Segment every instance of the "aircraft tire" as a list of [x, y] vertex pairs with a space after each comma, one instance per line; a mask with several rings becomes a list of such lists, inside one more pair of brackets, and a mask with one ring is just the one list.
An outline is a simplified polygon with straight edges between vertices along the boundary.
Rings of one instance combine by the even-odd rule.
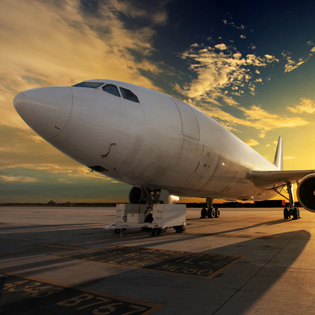
[[298, 220], [300, 217], [300, 209], [298, 208], [294, 208], [293, 211], [293, 218], [294, 220]]
[[215, 218], [219, 218], [220, 216], [220, 209], [216, 208], [215, 209]]
[[201, 217], [199, 218], [206, 218], [208, 216], [208, 212], [206, 208], [202, 208], [201, 213]]
[[295, 220], [299, 219], [300, 215], [299, 217], [299, 209], [298, 208], [294, 208], [293, 211], [293, 219]]
[[286, 220], [290, 218], [290, 217], [289, 209], [288, 208], [284, 208], [284, 213], [283, 211], [284, 216], [284, 220], [285, 218]]
[[208, 217], [210, 218], [214, 218], [216, 214], [215, 209], [213, 208], [211, 209], [209, 209], [208, 212]]

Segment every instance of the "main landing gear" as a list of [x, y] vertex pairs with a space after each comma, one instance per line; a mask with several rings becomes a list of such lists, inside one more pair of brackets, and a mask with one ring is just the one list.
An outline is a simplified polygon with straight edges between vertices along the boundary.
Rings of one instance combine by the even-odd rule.
[[294, 220], [296, 220], [300, 218], [300, 212], [298, 208], [297, 207], [291, 208], [286, 208], [288, 207], [284, 208], [284, 219], [290, 219], [291, 217], [292, 216]]
[[207, 218], [205, 217], [214, 218], [219, 218], [220, 216], [220, 210], [218, 208], [214, 208], [212, 204], [213, 202], [213, 198], [208, 198], [206, 199], [207, 203], [207, 208], [203, 208], [201, 211], [201, 218]]
[[294, 199], [293, 192], [293, 188], [291, 183], [288, 183], [287, 186], [288, 193], [289, 195], [289, 207], [285, 207], [284, 209], [283, 216], [284, 214], [284, 219], [290, 219], [291, 217], [292, 216], [294, 220], [296, 220], [300, 218], [300, 212], [299, 208], [295, 207], [294, 204], [295, 204]]

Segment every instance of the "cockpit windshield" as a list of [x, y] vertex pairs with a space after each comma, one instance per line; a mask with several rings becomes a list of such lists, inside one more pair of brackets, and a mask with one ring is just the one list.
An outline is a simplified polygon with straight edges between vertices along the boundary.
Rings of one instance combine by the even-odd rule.
[[72, 86], [74, 87], [78, 87], [93, 88], [95, 89], [99, 87], [105, 83], [95, 82], [82, 82], [74, 85]]

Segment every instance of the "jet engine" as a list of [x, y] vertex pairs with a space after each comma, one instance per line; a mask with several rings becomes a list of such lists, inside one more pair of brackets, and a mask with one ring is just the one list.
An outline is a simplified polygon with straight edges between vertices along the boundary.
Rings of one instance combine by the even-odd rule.
[[306, 176], [299, 182], [297, 192], [298, 199], [300, 203], [303, 207], [309, 211], [314, 212], [315, 212], [315, 173]]

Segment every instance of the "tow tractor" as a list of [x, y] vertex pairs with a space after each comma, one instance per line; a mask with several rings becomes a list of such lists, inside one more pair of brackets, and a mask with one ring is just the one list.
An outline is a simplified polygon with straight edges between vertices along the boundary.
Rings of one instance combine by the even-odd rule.
[[150, 236], [158, 236], [163, 231], [169, 228], [173, 228], [177, 233], [181, 233], [185, 230], [186, 222], [186, 204], [116, 204], [115, 223], [111, 224], [103, 229], [108, 230], [113, 230], [118, 234], [128, 229], [142, 229], [150, 231]]

